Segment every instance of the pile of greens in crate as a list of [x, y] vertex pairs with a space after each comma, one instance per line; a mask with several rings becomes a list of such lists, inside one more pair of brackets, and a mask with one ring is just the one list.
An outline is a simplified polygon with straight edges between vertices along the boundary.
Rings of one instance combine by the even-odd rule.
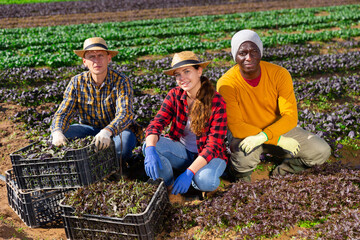
[[158, 185], [144, 182], [131, 181], [127, 181], [121, 179], [117, 182], [99, 182], [76, 190], [66, 195], [63, 204], [71, 206], [75, 209], [74, 214], [81, 217], [84, 214], [98, 215], [112, 217], [124, 217], [128, 214], [138, 214], [145, 211], [157, 189]]
[[91, 144], [92, 141], [94, 137], [92, 136], [88, 136], [84, 138], [80, 138], [70, 139], [69, 140], [65, 146], [61, 146], [57, 147], [58, 146], [53, 145], [50, 139], [46, 139], [40, 140], [41, 141], [35, 143], [30, 147], [20, 153], [21, 156], [28, 159], [38, 159], [36, 158], [42, 159], [58, 157], [61, 158], [69, 151], [83, 148]]

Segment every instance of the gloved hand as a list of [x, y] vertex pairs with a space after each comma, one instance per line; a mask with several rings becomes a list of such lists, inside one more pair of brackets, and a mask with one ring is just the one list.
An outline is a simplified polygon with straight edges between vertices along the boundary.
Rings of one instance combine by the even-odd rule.
[[94, 138], [92, 142], [95, 143], [96, 149], [99, 150], [105, 149], [109, 147], [110, 145], [111, 140], [110, 138], [112, 134], [113, 133], [108, 130], [104, 129], [102, 129]]
[[284, 150], [288, 152], [294, 157], [298, 152], [300, 148], [300, 145], [298, 141], [292, 138], [288, 137], [280, 136], [277, 145], [284, 149]]
[[52, 144], [56, 146], [59, 146], [66, 145], [67, 141], [67, 139], [62, 132], [63, 131], [57, 130], [52, 133]]
[[251, 136], [246, 137], [239, 145], [239, 148], [243, 150], [246, 154], [249, 154], [253, 149], [267, 141], [268, 139], [267, 135], [263, 132], [260, 132], [259, 134]]
[[156, 150], [155, 146], [149, 146], [145, 148], [145, 161], [144, 159], [145, 170], [147, 175], [154, 180], [156, 180], [158, 177], [159, 179], [158, 170], [157, 166], [158, 167], [162, 170], [162, 166], [160, 158]]
[[183, 194], [187, 192], [189, 188], [193, 178], [194, 174], [190, 169], [185, 169], [187, 170], [183, 173], [176, 179], [172, 189], [172, 194], [177, 195], [178, 193]]

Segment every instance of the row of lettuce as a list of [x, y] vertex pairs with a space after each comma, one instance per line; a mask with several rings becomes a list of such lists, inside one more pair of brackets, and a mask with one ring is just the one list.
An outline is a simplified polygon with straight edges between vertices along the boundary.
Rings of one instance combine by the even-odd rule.
[[0, 69], [28, 66], [28, 67], [43, 66], [57, 67], [64, 66], [71, 66], [79, 63], [79, 59], [71, 51], [82, 48], [83, 39], [95, 36], [101, 36], [108, 41], [109, 48], [119, 50], [119, 54], [112, 60], [119, 62], [130, 60], [147, 55], [164, 55], [185, 50], [194, 50], [198, 51], [226, 49], [230, 47], [229, 39], [238, 30], [246, 28], [256, 30], [261, 36], [265, 47], [272, 47], [287, 44], [298, 44], [313, 41], [325, 42], [335, 38], [349, 39], [360, 35], [360, 28], [358, 28], [360, 20], [360, 5], [349, 5], [313, 8], [241, 13], [233, 14], [146, 20], [127, 22], [115, 22], [96, 24], [86, 24], [50, 27], [6, 29], [0, 29]]
[[[275, 58], [274, 62], [289, 69], [294, 78], [294, 88], [299, 104], [299, 125], [313, 132], [326, 139], [332, 147], [335, 156], [342, 143], [348, 143], [359, 138], [360, 126], [360, 107], [357, 103], [360, 93], [360, 77], [359, 72], [360, 54], [357, 50], [336, 54], [320, 55], [319, 45], [298, 46], [288, 45], [280, 48], [264, 49], [268, 53], [265, 57], [270, 59]], [[19, 88], [21, 83], [15, 81], [12, 88], [6, 87], [0, 89], [0, 101], [14, 102], [29, 108], [13, 116], [14, 121], [22, 122], [24, 127], [29, 130], [30, 135], [41, 136], [49, 135], [49, 126], [51, 118], [62, 98], [66, 86], [71, 76], [86, 69], [81, 66], [49, 69], [45, 68], [37, 69], [25, 67], [9, 69], [1, 71], [1, 83], [12, 79], [16, 80], [20, 79], [25, 82], [24, 86], [29, 85], [42, 85], [38, 87]], [[111, 67], [124, 73], [132, 80], [135, 92], [135, 98], [133, 103], [137, 122], [145, 127], [160, 107], [162, 101], [169, 90], [175, 86], [175, 82], [172, 78], [161, 73], [161, 69], [167, 69], [171, 61], [171, 57], [166, 57], [159, 60], [143, 60], [121, 65], [112, 62]], [[213, 63], [206, 69], [205, 74], [215, 83], [227, 70], [233, 64], [230, 53], [225, 51], [218, 53], [207, 53], [201, 56], [204, 60], [211, 59]], [[39, 111], [35, 109], [45, 103], [56, 103], [50, 109]], [[292, 52], [294, 57], [290, 59], [278, 59], [286, 52]], [[333, 76], [314, 77], [315, 74], [334, 73]], [[347, 44], [353, 46], [357, 44], [352, 42]], [[302, 53], [308, 56], [298, 56]], [[139, 75], [138, 72], [147, 72]]]
[[[294, 78], [294, 82], [295, 88], [299, 87], [301, 91], [298, 92], [298, 99], [301, 100], [317, 97], [321, 97], [314, 95], [310, 96], [306, 94], [311, 91], [308, 87], [314, 86], [319, 90], [323, 90], [327, 89], [336, 83], [336, 88], [331, 93], [338, 97], [344, 94], [343, 90], [347, 89], [355, 94], [360, 92], [356, 81], [353, 81], [348, 84], [331, 81], [326, 84], [318, 80], [308, 81], [304, 83], [304, 78], [310, 78], [316, 74], [331, 73], [348, 72], [347, 76], [357, 72], [360, 62], [360, 51], [351, 51], [343, 53], [318, 55], [319, 48], [313, 45], [303, 46], [291, 46], [287, 45], [280, 48], [264, 49], [264, 60], [270, 61], [286, 68]], [[24, 106], [37, 106], [44, 102], [58, 102], [62, 96], [62, 91], [66, 85], [70, 77], [82, 71], [87, 70], [81, 65], [77, 66], [56, 68], [53, 69], [43, 68], [38, 69], [26, 67], [0, 70], [0, 101], [13, 101], [19, 103]], [[168, 76], [162, 74], [162, 70], [167, 69], [170, 65], [171, 57], [165, 57], [159, 60], [149, 60], [133, 61], [132, 63], [120, 65], [116, 63], [111, 63], [111, 67], [116, 69], [122, 72], [132, 80], [136, 95], [141, 95], [143, 90], [154, 89], [159, 93], [165, 93], [175, 86], [175, 82]], [[216, 82], [234, 63], [229, 52], [223, 51], [218, 53], [206, 53], [201, 56], [203, 60], [211, 60], [212, 64], [204, 71], [212, 81]], [[287, 58], [290, 54], [291, 50], [293, 58], [280, 60], [278, 58], [284, 54], [288, 53]], [[139, 70], [146, 72], [146, 74], [138, 74]], [[37, 87], [27, 87], [30, 86], [37, 85]], [[278, 60], [270, 60], [274, 58]]]
[[[285, 10], [196, 17], [147, 20], [128, 22], [79, 25], [39, 28], [1, 29], [0, 54], [0, 102], [14, 102], [29, 108], [16, 114], [12, 119], [23, 123], [23, 127], [29, 130], [29, 136], [47, 136], [51, 117], [62, 98], [62, 94], [71, 76], [85, 70], [79, 63], [79, 59], [71, 50], [80, 49], [84, 38], [96, 35], [103, 36], [109, 44], [109, 48], [118, 49], [121, 53], [113, 60], [112, 67], [124, 73], [133, 81], [135, 93], [134, 106], [136, 120], [145, 127], [159, 108], [162, 100], [175, 83], [171, 78], [162, 74], [162, 70], [170, 66], [171, 58], [166, 56], [158, 60], [136, 60], [135, 58], [144, 55], [158, 55], [185, 50], [196, 50], [204, 60], [212, 60], [212, 64], [206, 69], [206, 74], [214, 83], [234, 64], [230, 52], [222, 50], [230, 47], [230, 37], [236, 31], [244, 27], [256, 30], [262, 37], [265, 46], [263, 59], [281, 65], [289, 70], [294, 79], [294, 86], [299, 105], [299, 125], [325, 138], [332, 146], [335, 154], [341, 143], [358, 142], [360, 129], [360, 121], [358, 100], [360, 91], [359, 72], [360, 54], [358, 50], [360, 43], [353, 37], [360, 36], [360, 29], [355, 27], [360, 22], [360, 11], [355, 11], [360, 5]], [[36, 109], [45, 103], [55, 103], [49, 108], [44, 108], [40, 112]], [[307, 32], [306, 29], [319, 29], [319, 32]], [[341, 29], [332, 29], [334, 21]], [[348, 41], [333, 41], [335, 38], [342, 38]], [[218, 50], [217, 53], [210, 53], [203, 50]], [[309, 41], [316, 41], [316, 44], [304, 44]], [[322, 53], [325, 47], [328, 53]]]
[[[312, 240], [329, 239], [360, 239], [359, 227], [360, 221], [359, 203], [360, 197], [360, 171], [351, 170], [339, 163], [326, 163], [299, 174], [290, 175], [280, 178], [272, 178], [261, 181], [256, 181], [249, 184], [239, 181], [226, 191], [219, 193], [214, 197], [207, 199], [200, 204], [189, 205], [185, 207], [177, 206], [169, 216], [169, 224], [166, 224], [166, 229], [170, 232], [175, 232], [178, 239], [202, 239], [216, 231], [216, 235], [224, 239], [231, 239], [236, 234], [237, 239], [280, 239], [284, 236], [292, 235], [292, 239]], [[203, 230], [195, 231], [188, 230], [195, 227]], [[297, 229], [293, 233], [288, 229]]]
[[0, 4], [2, 5], [17, 4], [21, 4], [38, 3], [50, 2], [67, 1], [78, 1], [76, 0], [0, 0]]
[[[256, 239], [271, 238], [297, 226], [311, 225], [300, 233], [300, 237], [304, 239], [358, 239], [360, 235], [358, 229], [360, 216], [358, 211], [360, 195], [359, 190], [360, 178], [359, 171], [355, 171], [337, 163], [327, 163], [321, 166], [317, 166], [300, 175], [290, 175], [283, 178], [274, 178], [264, 181], [257, 181], [252, 184], [238, 183], [233, 185], [226, 191], [218, 192], [216, 196], [205, 200], [200, 205], [172, 208], [168, 215], [170, 219], [165, 225], [172, 238], [177, 237], [186, 239], [203, 238], [209, 231], [225, 239], [235, 235], [245, 239]], [[285, 40], [275, 48], [265, 40], [264, 59], [288, 68], [294, 79], [294, 87], [299, 106], [299, 125], [317, 134], [330, 143], [336, 157], [341, 144], [359, 140], [360, 126], [360, 76], [359, 67], [360, 61], [359, 42], [354, 40], [337, 43], [332, 42], [327, 49], [327, 54], [321, 54], [324, 49], [323, 43], [309, 45], [284, 45]], [[47, 49], [49, 56], [59, 56], [59, 65], [42, 62], [38, 65], [24, 64], [19, 57], [18, 65], [7, 65], [0, 70], [0, 102], [8, 101], [26, 106], [26, 110], [17, 113], [12, 119], [22, 123], [29, 131], [30, 135], [47, 136], [51, 118], [62, 98], [62, 94], [71, 76], [84, 70], [83, 66], [75, 66], [77, 59], [72, 62], [61, 62], [61, 50], [52, 50], [49, 44], [38, 44], [39, 48]], [[170, 77], [164, 75], [161, 71], [169, 67], [171, 60], [170, 56], [156, 60], [132, 60], [127, 63], [113, 62], [111, 67], [123, 72], [133, 81], [135, 93], [134, 106], [137, 121], [145, 126], [159, 108], [162, 101], [168, 90], [175, 86], [175, 81]], [[214, 82], [234, 63], [228, 50], [215, 53], [202, 52], [201, 57], [205, 60], [213, 60], [204, 73]], [[33, 54], [31, 47], [23, 51], [27, 47], [19, 46], [8, 52], [25, 56]], [[75, 43], [65, 43], [54, 46], [64, 48], [63, 54], [70, 52], [67, 44], [73, 44], [70, 49], [80, 48], [83, 40], [79, 40]], [[324, 31], [329, 37], [316, 40], [323, 42], [339, 36], [328, 34], [333, 31]], [[282, 36], [275, 31], [262, 37]], [[221, 31], [218, 36], [226, 38], [232, 33], [225, 35]], [[201, 231], [188, 231], [194, 227], [200, 227]], [[45, 65], [50, 66], [45, 68], [32, 68]], [[44, 103], [53, 103], [47, 109]], [[69, 53], [70, 58], [75, 54]], [[183, 36], [179, 35], [179, 42]]]

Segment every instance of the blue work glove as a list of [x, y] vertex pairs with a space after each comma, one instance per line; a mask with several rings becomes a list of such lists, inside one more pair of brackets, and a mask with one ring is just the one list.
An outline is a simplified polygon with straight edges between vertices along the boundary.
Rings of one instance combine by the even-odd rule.
[[146, 174], [151, 178], [154, 180], [155, 180], [160, 177], [159, 176], [158, 171], [158, 166], [162, 171], [162, 166], [160, 158], [156, 150], [155, 146], [150, 146], [145, 148], [145, 158], [144, 162]]
[[176, 179], [172, 189], [172, 194], [177, 195], [178, 193], [183, 194], [187, 192], [189, 188], [193, 178], [194, 174], [191, 170], [187, 169], [185, 169], [187, 170], [183, 173]]

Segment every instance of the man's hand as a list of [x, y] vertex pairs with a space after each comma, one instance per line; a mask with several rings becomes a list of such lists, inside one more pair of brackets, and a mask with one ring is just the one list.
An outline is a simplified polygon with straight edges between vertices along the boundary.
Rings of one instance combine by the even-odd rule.
[[288, 137], [280, 136], [278, 142], [278, 146], [279, 146], [285, 150], [285, 151], [289, 152], [292, 157], [294, 157], [298, 152], [300, 148], [300, 145], [298, 141], [292, 138]]
[[248, 154], [255, 148], [259, 146], [268, 140], [268, 139], [267, 135], [263, 132], [261, 132], [258, 134], [253, 136], [249, 136], [242, 140], [240, 144], [239, 143], [239, 148], [243, 150], [246, 154]]
[[61, 146], [62, 146], [66, 145], [67, 141], [67, 139], [62, 132], [63, 131], [57, 130], [52, 133], [52, 144], [58, 147]]
[[148, 176], [154, 180], [156, 180], [158, 177], [159, 179], [157, 164], [159, 168], [162, 169], [162, 166], [160, 158], [156, 150], [155, 146], [149, 146], [145, 148], [145, 159], [144, 161], [145, 169], [147, 176]]
[[95, 137], [94, 136], [93, 143], [95, 143], [96, 149], [99, 150], [105, 149], [109, 147], [110, 145], [111, 140], [110, 138], [112, 134], [112, 132], [106, 129], [102, 129]]
[[189, 188], [193, 178], [194, 174], [190, 169], [185, 169], [187, 170], [183, 173], [176, 179], [172, 189], [172, 194], [177, 195], [178, 193], [183, 194], [187, 192]]

